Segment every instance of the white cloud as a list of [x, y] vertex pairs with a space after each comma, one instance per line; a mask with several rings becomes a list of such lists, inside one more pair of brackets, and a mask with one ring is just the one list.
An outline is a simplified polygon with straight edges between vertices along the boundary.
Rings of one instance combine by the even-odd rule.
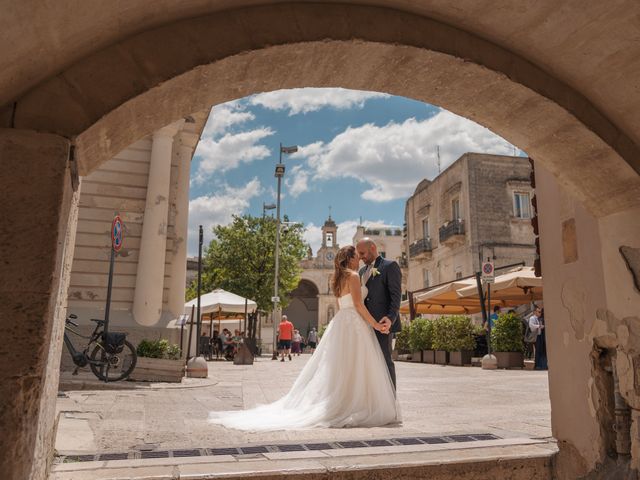
[[199, 142], [195, 155], [200, 157], [200, 162], [195, 177], [197, 183], [203, 181], [215, 172], [224, 172], [236, 168], [243, 163], [248, 163], [268, 157], [271, 153], [266, 146], [258, 144], [261, 140], [274, 134], [273, 129], [266, 127], [234, 134], [228, 133], [217, 140], [210, 137], [204, 138]]
[[214, 138], [227, 132], [232, 126], [244, 123], [255, 119], [255, 115], [242, 109], [237, 101], [230, 102], [214, 106], [211, 110], [202, 135], [204, 137]]
[[216, 194], [197, 197], [189, 202], [189, 217], [188, 250], [190, 256], [197, 255], [198, 247], [198, 226], [203, 224], [204, 240], [204, 246], [207, 246], [212, 238], [212, 226], [229, 224], [234, 214], [242, 214], [249, 207], [251, 199], [263, 193], [262, 187], [258, 178], [254, 178], [244, 186], [237, 188], [227, 185], [223, 185]]
[[305, 158], [314, 179], [352, 178], [370, 186], [361, 196], [366, 200], [381, 202], [408, 197], [422, 178], [433, 178], [438, 174], [436, 146], [440, 146], [441, 165], [442, 171], [466, 152], [478, 152], [511, 155], [515, 148], [506, 141], [480, 125], [442, 109], [438, 114], [420, 122], [412, 118], [400, 124], [390, 123], [381, 127], [370, 124], [355, 128], [349, 128], [332, 139], [329, 143], [317, 142], [301, 147], [295, 158]]
[[340, 110], [355, 108], [362, 108], [367, 100], [375, 98], [388, 98], [388, 94], [361, 91], [338, 88], [300, 88], [294, 89], [281, 90], [254, 95], [249, 100], [249, 105], [259, 105], [271, 110], [288, 110], [289, 116], [316, 111], [328, 107]]
[[293, 198], [297, 198], [301, 194], [309, 190], [308, 182], [310, 174], [308, 170], [304, 169], [302, 165], [297, 165], [292, 168], [285, 181], [287, 191]]
[[[357, 220], [347, 220], [337, 224], [338, 231], [337, 242], [341, 247], [353, 244], [353, 237], [356, 233], [357, 227], [361, 223]], [[321, 227], [311, 223], [305, 226], [305, 230], [303, 236], [304, 240], [311, 245], [314, 254], [315, 256], [322, 243], [322, 234]], [[378, 221], [363, 221], [361, 224], [367, 228], [377, 228], [381, 229], [392, 228], [400, 228], [400, 227], [387, 224], [380, 220]]]

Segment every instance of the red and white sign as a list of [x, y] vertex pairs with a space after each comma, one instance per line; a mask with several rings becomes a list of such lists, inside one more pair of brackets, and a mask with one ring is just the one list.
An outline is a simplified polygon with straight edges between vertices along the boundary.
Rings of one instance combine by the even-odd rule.
[[124, 233], [123, 223], [120, 217], [116, 215], [113, 221], [112, 225], [111, 234], [112, 246], [113, 250], [117, 252], [121, 249], [123, 245], [123, 241]]
[[494, 283], [495, 279], [495, 275], [494, 264], [491, 262], [484, 262], [482, 265], [482, 281], [485, 283]]

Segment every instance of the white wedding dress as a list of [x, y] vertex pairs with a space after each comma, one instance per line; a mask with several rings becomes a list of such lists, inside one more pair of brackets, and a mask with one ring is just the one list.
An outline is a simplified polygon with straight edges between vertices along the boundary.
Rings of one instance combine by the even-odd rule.
[[302, 429], [328, 427], [368, 427], [381, 426], [401, 421], [399, 406], [388, 370], [373, 329], [356, 311], [351, 294], [338, 298], [340, 309], [329, 324], [317, 348], [299, 375], [288, 394], [273, 403], [242, 411], [210, 412], [209, 421], [230, 428], [253, 431]]

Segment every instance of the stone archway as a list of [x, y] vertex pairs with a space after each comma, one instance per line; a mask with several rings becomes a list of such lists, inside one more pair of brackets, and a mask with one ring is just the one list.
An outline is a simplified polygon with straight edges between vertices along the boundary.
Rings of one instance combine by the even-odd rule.
[[[559, 470], [567, 479], [594, 471], [606, 459], [597, 389], [593, 387], [590, 360], [595, 338], [607, 337], [609, 347], [625, 350], [637, 334], [632, 327], [640, 301], [628, 273], [638, 274], [636, 262], [619, 253], [622, 246], [638, 250], [640, 206], [640, 95], [635, 87], [640, 55], [634, 18], [640, 7], [630, 0], [612, 6], [574, 1], [560, 9], [552, 0], [538, 2], [524, 14], [517, 8], [496, 8], [491, 0], [436, 4], [398, 0], [302, 3], [236, 1], [231, 11], [227, 2], [171, 2], [154, 17], [152, 0], [126, 10], [92, 5], [91, 16], [64, 6], [50, 12], [38, 2], [28, 0], [12, 6], [0, 22], [8, 43], [18, 46], [0, 58], [0, 157], [2, 161], [2, 217], [12, 229], [3, 228], [2, 313], [6, 353], [17, 360], [1, 368], [0, 401], [6, 406], [0, 419], [6, 433], [0, 469], [15, 477], [44, 478], [53, 431], [55, 394], [70, 256], [77, 209], [77, 173], [85, 174], [135, 140], [175, 120], [216, 103], [262, 91], [302, 86], [333, 86], [389, 92], [433, 103], [483, 124], [528, 152], [543, 168], [540, 175], [557, 181], [578, 203], [551, 189], [541, 205], [541, 238], [544, 271], [553, 272], [551, 312], [559, 323], [549, 330], [554, 433], [560, 442]], [[561, 254], [565, 246], [576, 247], [579, 260], [571, 261]], [[625, 376], [625, 394], [630, 404], [636, 394]], [[637, 468], [640, 446], [633, 442], [632, 460]], [[587, 298], [587, 305], [576, 309], [573, 297]], [[34, 18], [26, 34], [19, 18]], [[578, 425], [565, 420], [577, 413]], [[567, 378], [577, 387], [566, 390]], [[640, 417], [633, 413], [635, 429]]]
[[299, 330], [301, 335], [305, 338], [313, 326], [317, 328], [318, 318], [318, 299], [319, 291], [317, 286], [311, 280], [302, 279], [296, 288], [290, 294], [291, 302], [288, 307], [283, 310], [283, 314], [287, 315], [289, 320], [293, 323], [295, 328]]

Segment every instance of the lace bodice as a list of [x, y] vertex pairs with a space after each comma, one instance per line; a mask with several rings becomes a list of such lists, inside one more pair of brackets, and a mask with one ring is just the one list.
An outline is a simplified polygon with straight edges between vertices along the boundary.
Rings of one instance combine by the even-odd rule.
[[[353, 308], [355, 307], [351, 293], [338, 297], [338, 303], [341, 309], [348, 308]], [[361, 286], [361, 294], [363, 299], [367, 296], [368, 291], [366, 286]]]

